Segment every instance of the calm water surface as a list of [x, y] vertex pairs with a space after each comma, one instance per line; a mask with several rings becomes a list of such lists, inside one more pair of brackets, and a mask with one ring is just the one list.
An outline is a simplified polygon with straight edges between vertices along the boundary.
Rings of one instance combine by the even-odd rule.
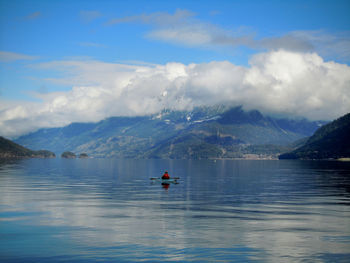
[[[0, 262], [132, 262], [136, 261], [153, 262], [157, 261], [226, 262], [350, 262], [350, 162], [284, 161], [248, 161], [210, 160], [200, 161], [144, 160], [83, 159], [69, 160], [58, 159], [36, 159], [12, 161], [0, 161]], [[159, 176], [167, 169], [171, 175], [181, 177], [179, 184], [171, 184], [168, 188], [157, 182], [151, 182], [150, 177]]]

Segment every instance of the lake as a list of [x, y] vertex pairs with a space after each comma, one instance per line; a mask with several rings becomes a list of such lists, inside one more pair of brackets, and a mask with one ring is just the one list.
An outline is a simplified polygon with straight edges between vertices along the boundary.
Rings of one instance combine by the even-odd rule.
[[[187, 160], [129, 160], [107, 159], [35, 159], [0, 161], [0, 262], [163, 262], [168, 261], [197, 262], [350, 262], [350, 162], [322, 161]], [[148, 178], [162, 175], [166, 169], [170, 175], [181, 177], [178, 184], [163, 185]]]

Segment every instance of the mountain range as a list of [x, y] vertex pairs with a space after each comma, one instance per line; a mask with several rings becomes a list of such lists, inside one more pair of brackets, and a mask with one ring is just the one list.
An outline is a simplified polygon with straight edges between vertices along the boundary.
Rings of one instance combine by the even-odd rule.
[[58, 154], [68, 150], [77, 154], [84, 152], [93, 157], [142, 158], [161, 158], [184, 159], [219, 158], [275, 157], [295, 147], [292, 143], [312, 135], [317, 129], [325, 123], [321, 121], [296, 120], [277, 118], [266, 116], [256, 110], [246, 111], [241, 107], [232, 107], [221, 105], [201, 107], [195, 108], [191, 111], [179, 111], [165, 110], [155, 115], [136, 117], [113, 117], [94, 123], [73, 123], [67, 126], [58, 128], [46, 128], [17, 138], [15, 142], [32, 149], [40, 149], [44, 148]]

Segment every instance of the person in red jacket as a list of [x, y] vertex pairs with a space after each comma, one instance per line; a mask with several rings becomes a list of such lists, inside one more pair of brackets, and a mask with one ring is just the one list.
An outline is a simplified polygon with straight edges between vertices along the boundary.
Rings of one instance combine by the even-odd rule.
[[170, 177], [167, 171], [166, 170], [162, 177], [162, 179], [170, 179]]

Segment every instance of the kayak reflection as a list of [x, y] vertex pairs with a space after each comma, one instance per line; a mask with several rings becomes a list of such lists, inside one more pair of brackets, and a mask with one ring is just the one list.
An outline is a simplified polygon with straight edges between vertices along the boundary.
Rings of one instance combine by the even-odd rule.
[[168, 190], [170, 186], [170, 184], [168, 183], [162, 183], [162, 188], [166, 190]]

